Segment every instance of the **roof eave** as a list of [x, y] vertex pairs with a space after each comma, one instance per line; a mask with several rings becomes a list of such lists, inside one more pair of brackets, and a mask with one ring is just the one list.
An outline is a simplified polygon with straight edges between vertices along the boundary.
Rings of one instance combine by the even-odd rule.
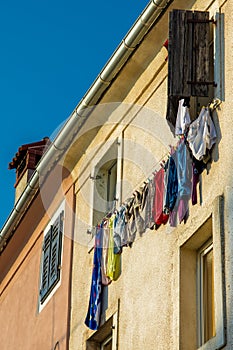
[[152, 0], [143, 11], [120, 44], [111, 57], [87, 92], [77, 106], [46, 152], [41, 159], [32, 177], [11, 212], [0, 233], [0, 254], [4, 249], [9, 239], [14, 233], [17, 226], [35, 194], [39, 188], [39, 175], [48, 171], [60, 158], [72, 141], [74, 137], [90, 114], [87, 113], [88, 107], [95, 105], [100, 99], [108, 88], [115, 77], [123, 67], [149, 30], [151, 26], [155, 24], [166, 9], [174, 0]]

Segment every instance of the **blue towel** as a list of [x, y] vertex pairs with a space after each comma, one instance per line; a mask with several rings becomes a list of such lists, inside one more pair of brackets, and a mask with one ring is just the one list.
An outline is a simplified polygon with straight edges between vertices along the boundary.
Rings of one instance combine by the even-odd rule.
[[95, 245], [93, 263], [93, 267], [91, 287], [90, 295], [89, 304], [87, 315], [85, 321], [86, 326], [93, 330], [97, 330], [100, 324], [102, 294], [102, 290], [101, 269], [102, 247], [102, 227], [97, 227], [97, 230], [95, 240]]

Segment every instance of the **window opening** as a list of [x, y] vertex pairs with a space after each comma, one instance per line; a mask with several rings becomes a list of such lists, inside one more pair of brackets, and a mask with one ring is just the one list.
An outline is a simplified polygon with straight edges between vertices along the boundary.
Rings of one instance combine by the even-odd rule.
[[185, 237], [180, 246], [180, 350], [193, 349], [200, 349], [204, 350], [211, 349], [221, 349], [226, 345], [225, 324], [226, 315], [225, 302], [225, 294], [223, 254], [224, 243], [223, 212], [223, 198], [220, 196], [215, 199], [213, 213], [201, 226], [194, 224], [193, 233], [187, 240]]
[[208, 242], [198, 253], [199, 279], [198, 287], [199, 297], [200, 303], [199, 301], [200, 329], [199, 328], [200, 335], [200, 346], [206, 342], [210, 339], [215, 336], [215, 316], [214, 293], [214, 264], [213, 243]]
[[102, 158], [95, 168], [94, 177], [92, 178], [94, 182], [94, 189], [93, 212], [93, 226], [94, 226], [101, 222], [106, 213], [111, 212], [116, 207], [117, 197], [117, 185], [118, 177], [117, 170], [118, 166], [117, 162], [118, 156], [117, 143], [115, 142], [109, 149], [106, 153]]
[[102, 324], [100, 328], [86, 341], [86, 350], [116, 350], [117, 348], [117, 322], [118, 317], [116, 312], [115, 314]]

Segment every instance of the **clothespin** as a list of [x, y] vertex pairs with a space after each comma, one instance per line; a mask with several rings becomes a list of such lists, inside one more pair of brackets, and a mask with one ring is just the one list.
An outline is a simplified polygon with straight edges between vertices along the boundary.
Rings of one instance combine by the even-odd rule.
[[160, 165], [163, 169], [166, 163], [164, 159], [160, 162]]
[[212, 109], [211, 110], [215, 109], [220, 105], [222, 101], [220, 99], [216, 98], [214, 99], [208, 104], [208, 108]]

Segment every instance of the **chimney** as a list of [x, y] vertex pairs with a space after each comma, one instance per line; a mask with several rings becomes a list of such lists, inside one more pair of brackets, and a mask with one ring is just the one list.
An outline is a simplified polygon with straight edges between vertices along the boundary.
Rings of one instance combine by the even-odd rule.
[[16, 169], [16, 181], [14, 185], [15, 189], [16, 189], [15, 194], [15, 202], [16, 202], [24, 190], [34, 171], [37, 165], [43, 154], [47, 149], [50, 143], [49, 137], [44, 137], [41, 141], [33, 143], [23, 145], [17, 149], [18, 151], [15, 156], [9, 164], [8, 169]]

